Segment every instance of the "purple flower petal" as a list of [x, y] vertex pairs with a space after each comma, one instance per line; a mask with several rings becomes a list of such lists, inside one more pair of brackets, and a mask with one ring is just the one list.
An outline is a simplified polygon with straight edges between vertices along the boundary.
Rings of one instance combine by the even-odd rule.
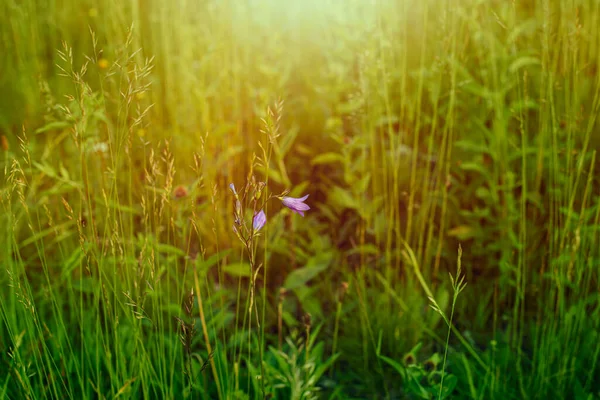
[[300, 198], [284, 197], [282, 199], [282, 204], [287, 207], [291, 210], [297, 213], [304, 217], [304, 211], [310, 210], [310, 207], [306, 204], [304, 202], [308, 197], [310, 195], [306, 195]]
[[263, 210], [260, 211], [254, 215], [253, 220], [253, 228], [256, 233], [258, 231], [265, 225], [266, 221], [266, 216]]

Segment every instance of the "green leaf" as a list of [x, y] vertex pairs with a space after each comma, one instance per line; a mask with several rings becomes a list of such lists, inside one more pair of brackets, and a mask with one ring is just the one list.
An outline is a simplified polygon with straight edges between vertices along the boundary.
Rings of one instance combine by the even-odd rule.
[[519, 58], [512, 62], [508, 69], [510, 73], [516, 73], [520, 69], [528, 66], [541, 64], [538, 58], [530, 56], [524, 56]]
[[539, 108], [538, 103], [531, 99], [520, 99], [511, 103], [510, 108], [514, 114], [518, 114], [520, 112], [524, 110], [534, 110]]
[[231, 249], [227, 249], [216, 253], [212, 255], [206, 259], [202, 260], [199, 258], [196, 259], [196, 265], [199, 270], [204, 271], [208, 270], [215, 265], [224, 258], [231, 252]]
[[[443, 399], [448, 398], [452, 393], [457, 385], [458, 381], [458, 379], [455, 375], [447, 374], [444, 377], [443, 385], [441, 394], [440, 398]], [[439, 388], [437, 392], [439, 393]]]
[[460, 140], [454, 143], [456, 147], [466, 151], [469, 151], [475, 154], [483, 153], [487, 153], [489, 151], [488, 146], [474, 142], [470, 140]]
[[483, 200], [487, 199], [491, 197], [490, 192], [486, 187], [481, 186], [477, 188], [475, 192], [476, 197], [477, 197]]
[[358, 209], [358, 205], [356, 200], [349, 191], [338, 186], [333, 186], [330, 191], [328, 195], [329, 200], [335, 208], [341, 209], [346, 208], [354, 209]]
[[361, 179], [357, 181], [355, 187], [354, 185], [355, 193], [356, 193], [360, 195], [364, 194], [367, 190], [370, 182], [371, 174], [368, 172], [364, 174], [364, 175]]
[[377, 246], [367, 243], [369, 244], [360, 245], [353, 248], [347, 252], [347, 255], [362, 254], [368, 254], [377, 255], [380, 251], [380, 250]]
[[310, 258], [306, 266], [295, 270], [290, 273], [285, 280], [284, 287], [289, 290], [296, 289], [305, 285], [305, 284], [327, 268], [333, 259], [333, 252], [325, 252]]
[[276, 183], [280, 184], [285, 185], [284, 179], [283, 179], [281, 174], [276, 169], [270, 168], [265, 168], [262, 166], [257, 168], [260, 171], [264, 174], [268, 174], [269, 179], [274, 181]]
[[285, 157], [285, 156], [291, 148], [296, 138], [299, 131], [299, 127], [295, 127], [290, 129], [283, 135], [281, 137], [279, 141], [279, 145], [280, 157]]
[[250, 270], [250, 264], [246, 262], [238, 262], [240, 263], [235, 263], [227, 265], [223, 267], [223, 271], [228, 274], [232, 276], [241, 277], [251, 277]]
[[311, 377], [311, 381], [312, 381], [316, 384], [322, 376], [338, 358], [340, 355], [340, 353], [337, 353], [329, 358], [328, 360], [323, 363], [320, 363]]
[[42, 164], [34, 161], [33, 164], [36, 168], [44, 174], [50, 177], [57, 179], [59, 178], [56, 171], [55, 170], [52, 166], [46, 163]]
[[473, 162], [472, 162], [461, 163], [460, 168], [464, 171], [472, 171], [480, 173], [482, 176], [487, 178], [490, 180], [492, 180], [489, 172], [484, 166], [479, 163]]
[[72, 225], [76, 222], [69, 220], [61, 224], [53, 226], [37, 232], [32, 236], [26, 239], [20, 243], [19, 247], [22, 248], [29, 245], [50, 235], [55, 233], [58, 229], [59, 232], [70, 227]]
[[311, 162], [312, 165], [316, 165], [331, 164], [338, 162], [344, 163], [345, 159], [344, 158], [341, 154], [330, 152], [326, 153], [320, 154], [313, 158]]
[[460, 225], [448, 231], [448, 235], [452, 237], [456, 237], [460, 240], [467, 240], [473, 238], [475, 235], [475, 230], [473, 227], [466, 225]]
[[[122, 212], [130, 213], [134, 215], [138, 215], [142, 213], [137, 209], [129, 206], [123, 205], [119, 203], [111, 198], [109, 198], [107, 202], [109, 207], [113, 208]], [[99, 197], [95, 197], [96, 201], [100, 204], [106, 204], [105, 200]]]
[[389, 365], [404, 378], [406, 377], [406, 372], [404, 367], [401, 363], [394, 360], [388, 357], [381, 355], [377, 356]]
[[63, 121], [55, 121], [49, 123], [42, 127], [37, 129], [34, 134], [40, 134], [49, 131], [54, 130], [58, 130], [66, 128], [71, 126], [71, 123], [70, 123]]
[[309, 193], [305, 193], [306, 189], [310, 186], [310, 181], [306, 180], [306, 181], [301, 182], [294, 186], [294, 187], [289, 194], [289, 196], [296, 197], [301, 197], [306, 194], [310, 194]]
[[169, 255], [175, 255], [184, 257], [186, 254], [184, 251], [174, 246], [167, 244], [163, 244], [159, 243], [158, 245], [157, 243], [157, 249], [159, 253], [161, 253]]
[[242, 152], [243, 148], [242, 146], [231, 146], [226, 148], [226, 150], [220, 153], [216, 162], [215, 163], [215, 168], [219, 168], [225, 163], [232, 159], [238, 154]]
[[84, 278], [77, 280], [72, 283], [72, 288], [78, 291], [85, 293], [90, 293], [88, 294], [94, 293], [94, 291], [97, 286], [97, 282], [92, 278], [88, 277], [84, 277]]
[[83, 258], [84, 254], [80, 247], [78, 246], [68, 259], [64, 262], [61, 275], [64, 279], [68, 278], [74, 269], [79, 266], [80, 262]]
[[349, 114], [358, 110], [362, 107], [364, 101], [361, 97], [356, 97], [344, 103], [339, 104], [338, 103], [337, 110], [340, 114]]

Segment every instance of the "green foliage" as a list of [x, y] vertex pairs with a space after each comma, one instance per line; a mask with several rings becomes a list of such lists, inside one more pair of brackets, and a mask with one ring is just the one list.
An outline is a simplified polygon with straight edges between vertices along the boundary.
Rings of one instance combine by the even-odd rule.
[[[352, 398], [593, 399], [599, 395], [600, 184], [598, 170], [600, 91], [599, 5], [591, 0], [500, 2], [495, 0], [372, 2], [357, 1], [168, 2], [60, 1], [8, 0], [0, 3], [0, 344], [0, 398], [195, 398], [208, 399], [295, 398]], [[309, 210], [303, 218], [284, 207], [271, 193], [308, 197]], [[257, 233], [247, 225], [257, 207], [264, 210], [268, 221]], [[237, 207], [228, 184], [234, 183], [244, 204]], [[464, 249], [455, 275], [456, 249]]]

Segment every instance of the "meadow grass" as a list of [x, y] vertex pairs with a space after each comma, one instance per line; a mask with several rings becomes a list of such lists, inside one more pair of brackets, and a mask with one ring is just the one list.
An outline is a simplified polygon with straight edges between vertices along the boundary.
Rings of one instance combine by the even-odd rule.
[[[600, 105], [600, 3], [591, 0], [333, 1], [143, 1], [3, 0], [0, 4], [0, 288], [0, 398], [47, 398], [356, 399], [360, 398], [589, 399], [600, 398], [600, 301], [598, 235], [600, 223], [597, 117]], [[311, 209], [302, 218], [270, 195], [305, 196]], [[253, 215], [262, 208], [268, 220], [258, 232], [252, 229]]]

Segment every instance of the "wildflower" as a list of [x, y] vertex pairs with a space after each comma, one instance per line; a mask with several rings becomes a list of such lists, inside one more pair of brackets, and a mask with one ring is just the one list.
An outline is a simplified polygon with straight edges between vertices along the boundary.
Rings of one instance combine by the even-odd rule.
[[237, 193], [235, 187], [233, 183], [230, 183], [229, 187], [230, 189], [233, 193], [233, 194], [237, 196]]
[[403, 361], [406, 366], [411, 365], [416, 363], [416, 358], [412, 353], [408, 353], [403, 357]]
[[176, 187], [173, 193], [174, 198], [178, 199], [187, 196], [188, 192], [185, 186], [184, 186], [181, 185]]
[[434, 361], [436, 360], [431, 359], [427, 359], [423, 364], [423, 366], [426, 372], [430, 372], [436, 370], [437, 366], [437, 362]]
[[308, 195], [305, 196], [300, 198], [285, 197], [281, 198], [283, 205], [287, 207], [291, 210], [297, 213], [304, 217], [304, 212], [311, 208], [303, 202], [310, 196]]
[[254, 231], [258, 231], [265, 225], [266, 221], [266, 216], [263, 210], [260, 211], [254, 215], [253, 222], [253, 227]]
[[108, 68], [109, 64], [108, 60], [104, 59], [106, 58], [102, 58], [98, 60], [98, 66], [100, 69], [104, 69]]

